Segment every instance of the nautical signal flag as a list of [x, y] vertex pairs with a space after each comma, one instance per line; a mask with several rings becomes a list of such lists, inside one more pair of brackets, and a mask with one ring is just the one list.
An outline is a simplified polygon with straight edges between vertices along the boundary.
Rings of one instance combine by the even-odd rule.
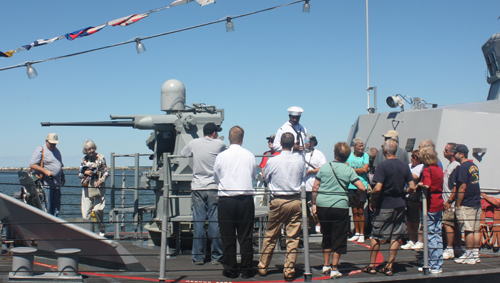
[[[178, 5], [185, 4], [190, 2], [194, 0], [176, 0], [170, 4], [170, 8], [171, 7]], [[215, 3], [215, 0], [196, 0], [200, 6], [203, 6], [208, 4]]]
[[70, 40], [71, 41], [77, 38], [87, 36], [95, 33], [99, 31], [107, 25], [108, 24], [103, 24], [103, 25], [95, 27], [89, 27], [70, 33], [68, 33], [65, 35], [66, 39]]
[[208, 4], [215, 3], [215, 0], [196, 0], [200, 6], [203, 6]]
[[149, 16], [149, 13], [144, 13], [142, 14], [135, 14], [124, 17], [108, 22], [108, 25], [115, 26], [119, 25], [122, 26], [127, 26], [132, 24], [140, 20]]
[[194, 1], [192, 0], [177, 0], [173, 1], [170, 5], [170, 7], [177, 6], [175, 5], [187, 4], [189, 2]]
[[55, 41], [59, 39], [59, 37], [55, 37], [51, 39], [40, 39], [33, 42], [31, 44], [22, 46], [24, 49], [29, 50], [33, 47], [35, 47], [43, 45], [54, 42]]
[[13, 56], [12, 55], [16, 52], [13, 50], [9, 50], [11, 51], [1, 52], [0, 50], [0, 57], [4, 57], [8, 58]]

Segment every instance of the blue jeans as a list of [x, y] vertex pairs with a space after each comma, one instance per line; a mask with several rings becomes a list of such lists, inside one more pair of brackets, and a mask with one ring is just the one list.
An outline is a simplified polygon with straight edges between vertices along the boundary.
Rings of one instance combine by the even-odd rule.
[[431, 213], [429, 212], [427, 217], [428, 225], [428, 235], [429, 257], [429, 270], [441, 270], [443, 263], [443, 258], [442, 253], [443, 253], [442, 230], [442, 210], [437, 212]]
[[193, 190], [191, 193], [192, 202], [193, 224], [193, 230], [194, 234], [192, 252], [192, 258], [194, 262], [204, 262], [206, 242], [207, 234], [205, 230], [205, 222], [209, 220], [208, 231], [208, 237], [211, 241], [211, 261], [220, 261], [222, 255], [221, 238], [218, 220], [218, 194], [217, 190]]
[[48, 213], [53, 215], [57, 217], [60, 211], [61, 205], [61, 189], [57, 188], [49, 188], [48, 211]]

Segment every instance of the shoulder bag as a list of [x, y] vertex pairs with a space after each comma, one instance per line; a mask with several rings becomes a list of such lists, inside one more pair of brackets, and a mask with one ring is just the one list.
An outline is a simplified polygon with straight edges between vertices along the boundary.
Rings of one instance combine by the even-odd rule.
[[338, 183], [345, 191], [348, 197], [348, 205], [351, 207], [355, 207], [357, 204], [356, 197], [355, 195], [351, 195], [348, 193], [348, 189], [344, 187], [338, 178], [335, 171], [332, 166], [331, 161], [329, 164], [331, 168], [333, 173], [334, 173], [335, 177], [336, 178]]

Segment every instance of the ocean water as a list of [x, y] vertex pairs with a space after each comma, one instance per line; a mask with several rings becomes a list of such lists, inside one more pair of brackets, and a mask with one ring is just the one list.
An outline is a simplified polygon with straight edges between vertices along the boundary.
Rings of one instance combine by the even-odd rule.
[[[76, 171], [65, 171], [66, 179], [66, 185], [62, 187], [61, 210], [59, 217], [64, 219], [73, 218], [81, 218], [81, 201], [82, 187]], [[0, 192], [12, 197], [15, 192], [20, 192], [21, 188], [19, 184], [19, 180], [17, 171], [0, 171]], [[117, 170], [115, 178], [115, 186], [122, 188], [122, 174], [125, 173], [126, 178], [125, 187], [129, 188], [133, 188], [134, 184], [134, 170]], [[154, 205], [154, 194], [153, 190], [139, 190], [139, 206]], [[111, 199], [110, 176], [106, 182], [107, 186], [106, 195], [106, 206], [104, 212], [104, 221], [109, 222], [109, 214]], [[134, 231], [133, 218], [132, 213], [127, 213], [123, 222], [125, 231], [129, 232]], [[125, 207], [133, 207], [134, 198], [134, 191], [125, 191], [124, 203]], [[122, 205], [122, 191], [115, 191], [115, 203], [118, 208]], [[148, 213], [143, 216], [143, 223], [145, 224], [152, 218]], [[106, 226], [106, 231], [109, 232], [113, 231], [113, 223], [107, 223]], [[48, 195], [48, 191], [45, 193]]]

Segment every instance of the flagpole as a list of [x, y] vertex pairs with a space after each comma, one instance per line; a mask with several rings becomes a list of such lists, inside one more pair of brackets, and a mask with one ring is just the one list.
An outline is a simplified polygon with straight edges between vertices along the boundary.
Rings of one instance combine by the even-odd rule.
[[370, 112], [370, 75], [369, 56], [369, 11], [368, 13], [369, 7], [368, 0], [366, 0], [366, 35], [367, 55], [367, 90], [367, 108], [369, 114]]

